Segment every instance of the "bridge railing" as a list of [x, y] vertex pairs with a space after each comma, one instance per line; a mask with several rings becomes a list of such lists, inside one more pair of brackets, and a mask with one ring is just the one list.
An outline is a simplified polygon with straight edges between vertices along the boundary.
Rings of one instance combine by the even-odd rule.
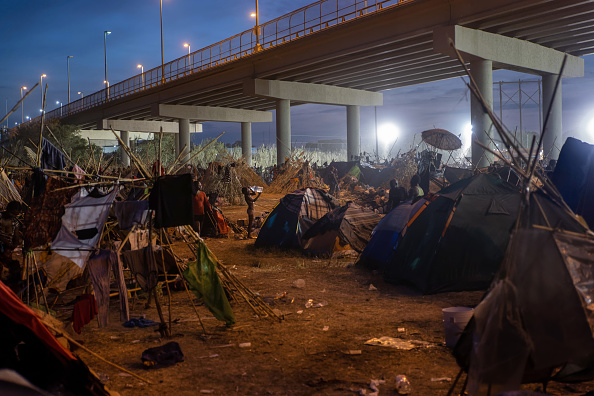
[[260, 25], [257, 33], [255, 28], [248, 30], [172, 61], [144, 72], [63, 106], [47, 113], [46, 118], [57, 118], [87, 110], [98, 105], [130, 95], [196, 73], [203, 71], [252, 54], [261, 50], [257, 48], [258, 40], [262, 50], [271, 48], [360, 17], [380, 11], [385, 8], [414, 0], [322, 0]]

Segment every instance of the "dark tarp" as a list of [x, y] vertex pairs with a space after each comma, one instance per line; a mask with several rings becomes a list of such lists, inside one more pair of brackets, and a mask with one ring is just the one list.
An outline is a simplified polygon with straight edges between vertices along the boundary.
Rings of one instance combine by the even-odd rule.
[[492, 280], [503, 258], [512, 228], [517, 218], [520, 202], [520, 194], [514, 186], [492, 175], [480, 174], [470, 178], [464, 179], [440, 191], [437, 196], [407, 229], [406, 233], [397, 246], [393, 259], [384, 274], [386, 281], [396, 283], [408, 283], [425, 293], [434, 293], [447, 291], [478, 290], [486, 288]]
[[577, 214], [581, 215], [592, 228], [594, 225], [594, 205], [591, 204], [594, 199], [594, 146], [586, 143], [574, 138], [568, 137], [561, 150], [554, 172], [549, 176], [563, 197], [568, 206]]
[[454, 351], [458, 363], [469, 372], [469, 390], [472, 395], [482, 385], [491, 385], [492, 394], [518, 389], [521, 383], [549, 381], [554, 370], [567, 365], [556, 377], [560, 380], [569, 380], [568, 375], [580, 372], [581, 379], [591, 379], [594, 353], [592, 298], [594, 291], [594, 239], [583, 235], [529, 228], [520, 228], [512, 237], [501, 269], [489, 292], [474, 311], [474, 317], [466, 328]]
[[183, 174], [181, 175], [172, 175], [162, 176], [157, 179], [151, 191], [149, 199], [149, 208], [155, 210], [155, 224], [156, 228], [171, 227], [193, 224], [193, 187], [191, 174]]

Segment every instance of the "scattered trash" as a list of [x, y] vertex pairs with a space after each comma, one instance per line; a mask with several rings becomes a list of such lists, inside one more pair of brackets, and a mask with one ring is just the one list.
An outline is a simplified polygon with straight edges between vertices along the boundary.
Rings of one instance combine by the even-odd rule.
[[97, 376], [102, 383], [104, 384], [108, 382], [110, 378], [109, 378], [108, 374], [105, 373], [97, 372]]
[[431, 378], [431, 382], [447, 382], [451, 381], [451, 378], [449, 377], [441, 377], [439, 378]]
[[251, 342], [247, 342], [245, 343], [240, 343], [238, 346], [241, 348], [246, 348], [251, 347]]
[[417, 340], [407, 340], [385, 336], [378, 338], [373, 338], [365, 342], [365, 345], [380, 346], [403, 350], [410, 350], [421, 347], [429, 347], [433, 345], [429, 342]]
[[369, 385], [369, 389], [371, 389], [371, 392], [369, 392], [365, 389], [359, 389], [355, 391], [357, 395], [364, 396], [378, 396], [379, 394], [379, 390], [378, 386], [385, 383], [385, 380], [371, 380]]
[[115, 340], [120, 338], [117, 336], [111, 336], [109, 337], [111, 340]]
[[400, 334], [400, 332], [404, 332], [407, 330], [403, 327], [399, 327], [397, 330]]
[[300, 288], [304, 288], [305, 286], [305, 280], [301, 279], [297, 279], [297, 280], [293, 282], [293, 287]]
[[300, 314], [304, 313], [303, 312], [303, 310], [299, 310], [295, 313]]
[[396, 381], [396, 390], [398, 394], [402, 395], [406, 395], [410, 393], [411, 391], [411, 386], [410, 382], [406, 376], [404, 375], [397, 375], [395, 379]]
[[369, 285], [369, 290], [372, 291], [377, 291], [378, 289], [372, 284]]
[[329, 330], [329, 326], [324, 326], [323, 329], [323, 331], [328, 331]]
[[325, 301], [320, 302], [315, 304], [313, 299], [309, 299], [305, 304], [305, 308], [320, 308], [325, 306], [329, 304]]
[[135, 344], [140, 342], [140, 340], [135, 340], [131, 341], [131, 344]]
[[342, 352], [347, 355], [361, 355], [362, 353], [362, 351], [360, 350], [349, 350]]
[[277, 299], [281, 299], [287, 296], [287, 292], [283, 292], [278, 294], [273, 298]]
[[146, 367], [152, 367], [156, 368], [167, 367], [175, 364], [184, 360], [184, 356], [178, 343], [173, 341], [158, 347], [149, 348], [142, 353], [141, 359]]

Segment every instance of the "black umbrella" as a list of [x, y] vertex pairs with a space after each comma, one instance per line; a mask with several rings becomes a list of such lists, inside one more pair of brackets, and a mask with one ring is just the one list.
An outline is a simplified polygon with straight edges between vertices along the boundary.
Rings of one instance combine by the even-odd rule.
[[456, 136], [452, 133], [446, 130], [442, 129], [431, 129], [422, 132], [422, 140], [426, 143], [434, 147], [439, 149], [448, 151], [455, 150], [461, 148], [462, 144], [461, 140]]

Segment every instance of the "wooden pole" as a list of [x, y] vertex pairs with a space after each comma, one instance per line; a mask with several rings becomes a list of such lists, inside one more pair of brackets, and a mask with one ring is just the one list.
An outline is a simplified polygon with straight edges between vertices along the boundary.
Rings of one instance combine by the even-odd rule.
[[201, 149], [196, 153], [194, 154], [188, 159], [179, 166], [174, 172], [174, 174], [182, 168], [185, 164], [189, 162], [199, 154], [203, 151], [210, 145], [213, 143], [225, 133], [227, 133], [224, 131]]
[[39, 270], [34, 253], [31, 253], [31, 255], [35, 268], [38, 280], [40, 285], [41, 291], [42, 296], [45, 304], [47, 313], [50, 314], [49, 304], [48, 303], [44, 292], [43, 291], [43, 286], [39, 272]]
[[45, 115], [46, 96], [47, 94], [48, 84], [46, 83], [45, 89], [43, 93], [42, 109], [41, 122], [38, 151], [37, 156], [37, 167], [40, 167], [41, 162], [42, 150], [42, 143]]

